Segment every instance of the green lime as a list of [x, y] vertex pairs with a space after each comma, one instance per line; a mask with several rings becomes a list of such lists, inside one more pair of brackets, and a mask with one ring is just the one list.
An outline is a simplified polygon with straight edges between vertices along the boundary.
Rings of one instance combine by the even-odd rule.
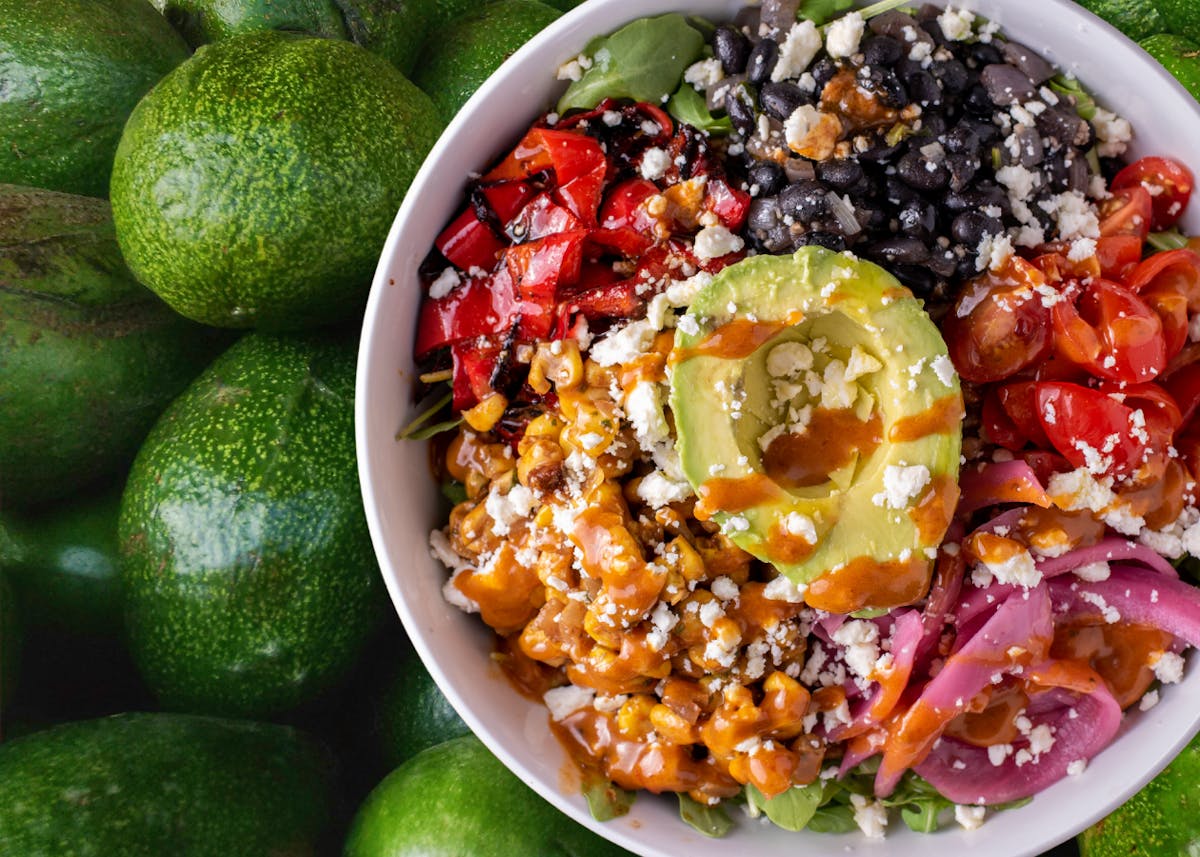
[[1155, 0], [1165, 22], [1167, 32], [1177, 35], [1184, 36], [1200, 43], [1200, 9], [1195, 0]]
[[1186, 857], [1200, 853], [1200, 792], [1196, 789], [1200, 780], [1200, 738], [1196, 738], [1147, 786], [1106, 818], [1084, 832], [1078, 839], [1082, 857]]
[[344, 857], [547, 857], [564, 854], [573, 857], [612, 857], [629, 853], [599, 837], [557, 811], [511, 773], [474, 736], [466, 736], [427, 749], [396, 769], [374, 789], [356, 816], [345, 847]]
[[140, 98], [165, 74], [188, 57], [187, 45], [145, 0], [0, 0], [0, 146], [0, 182], [98, 197], [106, 196], [113, 157], [124, 123]]
[[415, 172], [442, 127], [432, 102], [385, 60], [348, 42], [266, 32], [241, 35], [203, 47], [145, 97], [130, 117], [116, 154], [111, 191], [119, 244], [133, 273], [183, 316], [224, 327], [297, 328], [337, 321], [360, 310], [386, 234]]
[[388, 771], [424, 750], [455, 738], [470, 734], [470, 730], [444, 696], [412, 647], [406, 643], [404, 649], [389, 670], [376, 712], [376, 718], [381, 753]]
[[1076, 0], [1080, 5], [1107, 21], [1134, 40], [1140, 40], [1154, 34], [1162, 32], [1166, 29], [1164, 18], [1158, 10], [1162, 0]]
[[451, 119], [484, 81], [510, 56], [526, 42], [558, 17], [559, 11], [537, 0], [499, 0], [472, 14], [451, 21], [429, 43], [419, 62], [413, 79], [416, 84], [428, 93], [445, 119]]
[[347, 38], [347, 32], [342, 14], [334, 0], [219, 0], [150, 0], [153, 4], [193, 47], [227, 38], [236, 34], [270, 29], [291, 31], [330, 38]]
[[1173, 74], [1194, 97], [1200, 99], [1200, 45], [1182, 36], [1163, 34], [1159, 34], [1143, 40], [1140, 45]]

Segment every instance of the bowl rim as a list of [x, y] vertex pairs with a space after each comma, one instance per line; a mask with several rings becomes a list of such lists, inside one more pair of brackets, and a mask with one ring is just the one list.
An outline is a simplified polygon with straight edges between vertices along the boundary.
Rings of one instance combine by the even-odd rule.
[[[374, 276], [364, 318], [357, 366], [355, 408], [356, 441], [360, 486], [372, 541], [390, 597], [413, 645], [443, 693], [471, 729], [508, 768], [561, 811], [605, 838], [639, 854], [667, 857], [668, 851], [646, 850], [635, 829], [610, 822], [595, 822], [578, 795], [570, 795], [532, 770], [518, 754], [497, 737], [481, 713], [466, 702], [449, 670], [442, 669], [401, 582], [402, 574], [391, 562], [389, 527], [381, 511], [374, 459], [381, 443], [397, 443], [390, 434], [373, 430], [371, 416], [376, 394], [383, 394], [374, 378], [376, 355], [390, 331], [382, 310], [393, 282], [389, 272], [400, 250], [406, 226], [419, 220], [426, 193], [446, 193], [437, 189], [441, 163], [459, 135], [469, 133], [480, 107], [509, 89], [515, 74], [534, 58], [553, 52], [563, 63], [582, 49], [587, 37], [607, 33], [636, 18], [694, 8], [698, 3], [685, 0], [588, 0], [552, 23], [512, 55], [473, 95], [450, 122], [420, 167], [392, 224]], [[1195, 713], [1174, 740], [1160, 745], [1157, 759], [1117, 790], [1118, 797], [1059, 823], [1050, 834], [1021, 844], [1022, 850], [986, 850], [987, 855], [1034, 855], [1067, 839], [1096, 822], [1148, 782], [1200, 731], [1200, 659], [1192, 654], [1184, 683], [1171, 687], [1170, 712], [1187, 707]], [[1140, 65], [1139, 76], [1149, 76], [1175, 100], [1185, 102], [1193, 119], [1200, 125], [1200, 105], [1171, 74], [1114, 27], [1070, 0], [968, 0], [953, 7], [975, 9], [982, 5], [1032, 6], [1036, 1], [1043, 23], [1052, 19], [1102, 34], [1102, 40], [1115, 41], [1127, 52], [1133, 47]], [[856, 835], [792, 834], [796, 846], [809, 846], [816, 840], [841, 853], [878, 844]], [[1091, 762], [1097, 767], [1132, 726], [1126, 719], [1112, 745]], [[708, 5], [733, 9], [746, 4], [735, 0], [708, 0]], [[1005, 811], [1005, 820], [1019, 821], [1029, 807]], [[971, 845], [974, 830], [955, 838], [962, 845]], [[1026, 39], [1031, 48], [1053, 54], [1052, 45], [1044, 49]], [[1068, 72], [1083, 68], [1080, 62], [1072, 59]], [[553, 81], [554, 67], [545, 67], [545, 76]], [[1153, 709], [1136, 720], [1154, 720]], [[896, 842], [900, 829], [883, 841]], [[394, 368], [381, 373], [395, 379]], [[456, 202], [462, 182], [454, 185]], [[1086, 86], [1088, 71], [1079, 74]], [[573, 52], [557, 47], [574, 45]], [[1191, 161], [1200, 167], [1200, 157]]]

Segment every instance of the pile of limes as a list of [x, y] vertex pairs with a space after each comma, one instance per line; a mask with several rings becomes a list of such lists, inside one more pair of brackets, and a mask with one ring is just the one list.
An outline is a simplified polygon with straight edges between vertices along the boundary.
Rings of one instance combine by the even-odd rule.
[[1200, 4], [1193, 0], [1076, 0], [1083, 6], [1109, 22], [1136, 41], [1180, 81], [1195, 97], [1200, 98]]

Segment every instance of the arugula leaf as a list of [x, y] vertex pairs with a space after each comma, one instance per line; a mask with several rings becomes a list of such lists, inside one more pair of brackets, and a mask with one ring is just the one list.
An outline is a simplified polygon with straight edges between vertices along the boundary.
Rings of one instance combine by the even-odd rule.
[[798, 10], [798, 18], [810, 20], [817, 26], [822, 26], [842, 12], [849, 10], [854, 4], [854, 0], [804, 0], [800, 4]]
[[708, 109], [706, 99], [690, 84], [684, 81], [668, 101], [667, 109], [671, 116], [681, 123], [686, 123], [712, 135], [726, 135], [733, 131], [731, 120], [726, 116], [717, 118]]
[[936, 800], [928, 799], [904, 805], [901, 809], [901, 816], [906, 825], [915, 832], [924, 833], [936, 832], [939, 828], [939, 817], [942, 811], [953, 805], [945, 799]]
[[425, 424], [443, 410], [452, 400], [452, 391], [447, 391], [444, 395], [434, 400], [416, 417], [407, 425], [398, 432], [396, 436], [397, 440], [423, 440], [458, 426], [462, 421], [462, 417], [449, 421], [445, 421], [430, 425]]
[[808, 823], [807, 829], [817, 833], [846, 833], [858, 830], [858, 826], [854, 819], [852, 808], [845, 804], [831, 804], [818, 809]]
[[1155, 233], [1151, 233], [1146, 240], [1154, 247], [1156, 251], [1164, 252], [1174, 250], [1181, 249], [1187, 246], [1188, 239], [1177, 230], [1173, 230]]
[[585, 785], [584, 795], [588, 803], [591, 814], [598, 821], [608, 821], [628, 813], [636, 797], [636, 793], [622, 789], [613, 783], [602, 779], [597, 779]]
[[702, 834], [712, 838], [720, 838], [726, 835], [734, 826], [732, 821], [721, 806], [707, 806], [695, 800], [685, 793], [678, 793], [680, 814], [683, 821]]
[[807, 826], [822, 803], [824, 789], [820, 781], [804, 786], [794, 786], [779, 795], [769, 798], [752, 785], [747, 785], [745, 791], [749, 803], [767, 816], [776, 825], [788, 831], [801, 831]]
[[1077, 114], [1082, 118], [1089, 121], [1095, 117], [1097, 106], [1095, 100], [1083, 87], [1081, 83], [1075, 78], [1070, 78], [1060, 74], [1050, 81], [1050, 88], [1056, 93], [1073, 98]]
[[699, 58], [704, 46], [704, 38], [681, 14], [673, 13], [662, 16], [639, 19], [589, 45], [586, 54], [594, 63], [580, 78], [569, 86], [557, 105], [558, 112], [563, 113], [574, 108], [591, 109], [606, 97], [623, 98], [659, 103], [662, 96], [676, 90], [686, 68]]

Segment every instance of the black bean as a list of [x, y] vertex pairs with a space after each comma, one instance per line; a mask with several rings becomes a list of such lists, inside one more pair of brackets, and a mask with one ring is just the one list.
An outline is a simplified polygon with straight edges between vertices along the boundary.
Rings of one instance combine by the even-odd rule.
[[726, 74], [731, 75], [740, 74], [745, 71], [752, 47], [748, 39], [739, 31], [729, 26], [721, 26], [716, 29], [712, 39], [714, 55], [720, 62]]
[[763, 111], [768, 115], [781, 121], [786, 121], [796, 109], [803, 105], [812, 103], [813, 97], [794, 83], [788, 82], [766, 82], [761, 86], [759, 94], [759, 102]]
[[1086, 192], [1089, 184], [1089, 169], [1083, 151], [1073, 151], [1067, 163], [1068, 174], [1067, 183], [1067, 189], [1080, 192]]
[[949, 211], [955, 213], [992, 206], [1000, 208], [1002, 212], [1007, 213], [1011, 210], [1011, 205], [1006, 191], [994, 185], [981, 183], [970, 189], [959, 192], [948, 192], [943, 199], [943, 205]]
[[993, 64], [1002, 63], [1004, 59], [1000, 51], [994, 45], [980, 42], [968, 46], [968, 64], [975, 68], [982, 68]]
[[880, 76], [880, 80], [875, 84], [875, 90], [881, 102], [886, 106], [896, 109], [901, 109], [909, 104], [910, 100], [907, 90], [896, 74], [889, 69], [885, 69]]
[[866, 40], [862, 46], [863, 60], [866, 65], [874, 67], [883, 67], [892, 66], [902, 58], [906, 51], [897, 40], [888, 36], [875, 36]]
[[758, 242], [765, 251], [775, 254], [792, 250], [794, 246], [793, 242], [794, 238], [793, 234], [787, 225], [781, 223], [766, 232], [756, 237]]
[[931, 69], [934, 76], [942, 85], [943, 90], [948, 93], [956, 95], [965, 91], [970, 83], [970, 77], [966, 67], [963, 63], [955, 59], [934, 63]]
[[754, 48], [751, 52], [748, 60], [747, 69], [748, 80], [755, 85], [760, 85], [769, 80], [772, 72], [778, 60], [779, 46], [773, 39], [763, 38]]
[[820, 181], [838, 191], [845, 192], [855, 187], [866, 176], [862, 167], [857, 161], [842, 159], [833, 159], [825, 161], [818, 162], [816, 166], [816, 175]]
[[1043, 136], [1056, 139], [1063, 145], [1086, 146], [1090, 145], [1092, 133], [1090, 125], [1073, 110], [1055, 106], [1042, 111], [1036, 118], [1036, 126]]
[[811, 231], [796, 236], [794, 240], [794, 246], [798, 247], [807, 246], [820, 246], [836, 252], [843, 252], [846, 248], [846, 241], [843, 236], [827, 231]]
[[948, 279], [954, 276], [958, 263], [958, 257], [951, 249], [933, 251], [926, 265], [938, 278]]
[[869, 246], [868, 253], [875, 258], [891, 263], [911, 265], [918, 265], [927, 261], [930, 256], [929, 247], [920, 239], [903, 236], [898, 236], [875, 241]]
[[1009, 106], [1013, 104], [1023, 104], [1036, 96], [1038, 90], [1031, 79], [1017, 68], [1006, 64], [994, 64], [984, 68], [981, 74], [981, 82], [992, 102], [999, 106]]
[[967, 248], [963, 255], [958, 260], [956, 272], [957, 278], [964, 281], [977, 277], [980, 273], [977, 266], [977, 261], [978, 257], [975, 248]]
[[905, 82], [909, 96], [912, 101], [925, 107], [936, 107], [942, 104], [942, 91], [933, 75], [921, 68], [907, 76]]
[[821, 217], [827, 210], [826, 188], [817, 181], [802, 181], [790, 185], [781, 192], [779, 197], [781, 209], [784, 215], [792, 217], [797, 222], [808, 223]]
[[1053, 67], [1047, 61], [1027, 47], [1019, 43], [1010, 41], [1003, 45], [1002, 52], [1006, 61], [1018, 69], [1036, 84], [1040, 84], [1052, 78], [1056, 73]]
[[976, 175], [981, 165], [979, 158], [975, 155], [956, 153], [947, 154], [945, 163], [950, 174], [949, 186], [952, 191], [961, 191], [968, 187]]
[[954, 154], [961, 154], [976, 157], [982, 148], [979, 136], [971, 125], [964, 121], [957, 125], [945, 135], [943, 145], [947, 152]]
[[911, 151], [900, 159], [897, 165], [897, 175], [903, 182], [916, 190], [923, 192], [930, 192], [939, 190], [945, 187], [949, 180], [949, 172], [943, 164], [931, 161], [918, 151]]
[[780, 192], [786, 184], [786, 177], [783, 167], [771, 161], [763, 161], [755, 164], [748, 170], [748, 178], [751, 186], [758, 186], [758, 197], [769, 197], [774, 196]]
[[947, 120], [942, 114], [935, 112], [928, 111], [923, 113], [922, 136], [932, 137], [936, 139], [942, 137], [947, 131]]
[[949, 42], [936, 18], [921, 21], [920, 25], [929, 35], [934, 41], [936, 45], [941, 46], [945, 45]]
[[1015, 141], [1017, 145], [1017, 151], [1015, 162], [1028, 169], [1038, 166], [1044, 160], [1044, 147], [1042, 139], [1034, 128], [1025, 128], [1015, 133]]
[[989, 216], [980, 211], [975, 210], [961, 213], [954, 220], [951, 227], [951, 233], [955, 241], [970, 247], [977, 247], [986, 235], [997, 235], [1003, 231], [1003, 225], [1000, 220]]
[[725, 108], [732, 123], [737, 130], [747, 137], [756, 131], [757, 119], [755, 108], [752, 102], [752, 97], [746, 87], [739, 85], [726, 96]]
[[747, 223], [750, 230], [756, 233], [766, 233], [778, 226], [782, 221], [782, 214], [778, 197], [773, 196], [763, 196], [753, 200], [748, 208]]
[[786, 33], [797, 20], [800, 0], [768, 0], [762, 4], [762, 24], [774, 31], [780, 31]]
[[912, 16], [898, 10], [892, 10], [871, 18], [868, 24], [871, 31], [876, 34], [889, 36], [903, 45], [911, 45], [908, 34], [912, 34], [917, 42], [933, 44], [932, 38], [922, 29], [917, 25]]
[[823, 56], [815, 62], [809, 71], [813, 76], [816, 82], [818, 92], [820, 92], [837, 73], [838, 69], [835, 63], [827, 56]]
[[933, 206], [918, 199], [914, 199], [904, 204], [897, 213], [897, 219], [900, 230], [906, 236], [927, 240], [932, 234], [937, 222], [936, 210]]
[[934, 291], [937, 286], [936, 276], [926, 268], [918, 265], [896, 264], [888, 269], [899, 281], [913, 291], [917, 297], [927, 297]]
[[906, 149], [907, 145], [905, 141], [900, 141], [893, 145], [887, 145], [886, 141], [881, 138], [876, 138], [872, 145], [867, 149], [857, 153], [858, 159], [862, 162], [872, 163], [889, 162], [894, 159]]
[[963, 101], [964, 110], [976, 116], [990, 119], [994, 112], [996, 106], [983, 85], [976, 85], [969, 90]]
[[910, 203], [920, 202], [922, 198], [919, 193], [894, 175], [888, 175], [884, 183], [884, 199], [895, 208], [900, 208]]

